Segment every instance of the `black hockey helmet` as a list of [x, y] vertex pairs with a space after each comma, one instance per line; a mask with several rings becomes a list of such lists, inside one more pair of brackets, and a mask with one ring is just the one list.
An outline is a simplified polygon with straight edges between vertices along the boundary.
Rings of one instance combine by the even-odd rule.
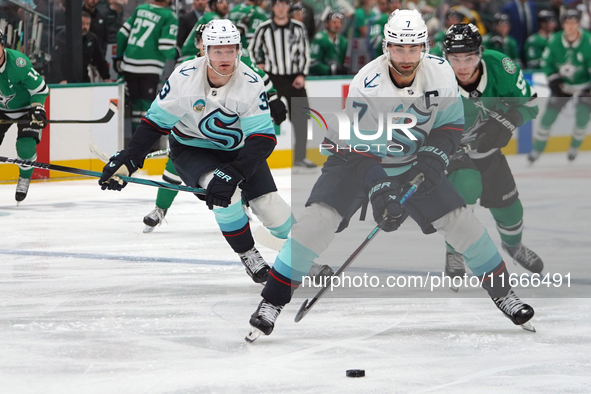
[[546, 23], [551, 21], [552, 20], [556, 20], [556, 16], [554, 12], [549, 10], [540, 10], [537, 15], [538, 23]]
[[510, 23], [510, 19], [509, 15], [506, 14], [501, 12], [499, 12], [494, 15], [494, 24], [497, 25], [503, 23], [511, 24]]
[[482, 38], [476, 26], [470, 23], [467, 24], [461, 23], [452, 26], [448, 29], [443, 40], [444, 50], [444, 54], [455, 53], [463, 53], [476, 52], [480, 51], [482, 43]]
[[206, 26], [206, 24], [200, 24], [196, 26], [194, 39], [194, 43], [197, 48], [197, 46], [200, 40], [202, 40], [202, 36]]
[[577, 9], [568, 9], [563, 13], [561, 14], [560, 19], [560, 24], [564, 23], [567, 19], [576, 19], [579, 23], [581, 19], [581, 12]]

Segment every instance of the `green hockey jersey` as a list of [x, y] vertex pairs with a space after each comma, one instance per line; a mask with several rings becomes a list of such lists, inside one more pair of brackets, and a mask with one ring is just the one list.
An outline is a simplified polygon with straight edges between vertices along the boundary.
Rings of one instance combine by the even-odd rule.
[[549, 37], [545, 37], [537, 33], [530, 36], [526, 41], [524, 47], [526, 58], [528, 68], [532, 68], [536, 69], [541, 68], [541, 64], [542, 56], [543, 52], [547, 45]]
[[325, 30], [316, 34], [311, 44], [310, 55], [311, 60], [310, 69], [310, 75], [331, 75], [330, 65], [333, 63], [343, 64], [347, 49], [347, 39], [342, 35], [338, 34], [336, 40], [334, 43]]
[[514, 61], [503, 54], [492, 50], [484, 50], [482, 57], [482, 74], [478, 86], [472, 91], [468, 92], [460, 86], [460, 92], [463, 98], [465, 122], [464, 132], [462, 143], [472, 142], [482, 130], [478, 130], [488, 121], [491, 110], [503, 116], [509, 109], [516, 109], [521, 115], [524, 123], [536, 117], [539, 111], [538, 107], [533, 102], [531, 88], [523, 76], [522, 70]]
[[369, 20], [375, 17], [375, 13], [372, 8], [368, 11], [370, 12], [366, 14], [365, 10], [361, 6], [355, 10], [354, 17], [353, 38], [362, 38], [360, 28], [367, 27]]
[[497, 51], [502, 53], [514, 60], [518, 60], [519, 58], [517, 41], [513, 37], [509, 36], [503, 37], [497, 34], [489, 33], [484, 35], [482, 39], [482, 44], [485, 49], [489, 49]]
[[591, 86], [591, 34], [586, 31], [580, 30], [579, 38], [572, 44], [568, 43], [564, 37], [563, 32], [559, 32], [552, 35], [543, 54], [542, 61], [542, 68], [549, 80], [558, 77], [562, 78], [564, 91], [572, 94], [579, 90]]
[[242, 27], [247, 31], [242, 36], [242, 41], [243, 47], [247, 47], [251, 40], [257, 27], [268, 19], [267, 15], [261, 7], [244, 3], [242, 3], [232, 8], [232, 9], [229, 13], [228, 17], [238, 28]]
[[445, 36], [446, 31], [438, 31], [433, 37], [433, 44], [431, 45], [429, 53], [435, 56], [442, 57], [443, 55], [443, 43]]
[[384, 26], [388, 21], [389, 14], [381, 13], [371, 21], [371, 25], [369, 33], [369, 37], [371, 49], [372, 49], [374, 58], [379, 56], [383, 54], [382, 42], [384, 38]]
[[171, 9], [162, 7], [152, 4], [143, 4], [136, 8], [130, 18], [126, 21], [117, 34], [117, 57], [124, 57], [121, 67], [123, 71], [138, 74], [161, 74], [165, 64], [166, 59], [174, 59], [176, 52], [175, 46], [178, 27], [177, 20]]
[[28, 57], [19, 51], [5, 48], [5, 61], [0, 67], [0, 112], [13, 119], [18, 118], [28, 113], [33, 103], [44, 104], [49, 92], [49, 90], [43, 79], [32, 66]]

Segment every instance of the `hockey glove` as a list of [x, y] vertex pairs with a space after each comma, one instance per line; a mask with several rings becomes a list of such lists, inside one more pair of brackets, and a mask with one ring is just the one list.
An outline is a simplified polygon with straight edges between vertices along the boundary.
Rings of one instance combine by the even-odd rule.
[[30, 127], [36, 129], [43, 129], [46, 124], [47, 118], [45, 109], [40, 105], [36, 105], [29, 110], [29, 114], [31, 118]]
[[205, 198], [206, 203], [209, 209], [213, 209], [214, 206], [227, 207], [231, 204], [231, 198], [236, 190], [238, 184], [244, 180], [244, 177], [239, 169], [239, 165], [235, 163], [228, 163], [220, 165], [214, 172], [212, 180], [209, 183], [207, 187]]
[[276, 125], [280, 125], [284, 121], [286, 120], [287, 110], [285, 105], [278, 95], [275, 95], [273, 99], [269, 101], [270, 114], [273, 120]]
[[563, 89], [563, 79], [559, 77], [558, 77], [551, 79], [549, 77], [549, 82], [548, 84], [553, 96], [556, 97], [571, 97], [572, 95], [568, 93], [566, 93]]
[[331, 75], [345, 75], [349, 74], [349, 72], [348, 68], [343, 65], [335, 62], [330, 64], [330, 69]]
[[401, 206], [400, 202], [401, 186], [393, 177], [385, 177], [377, 180], [373, 187], [369, 191], [369, 199], [372, 205], [374, 219], [379, 225], [385, 217], [386, 222], [381, 229], [386, 232], [396, 231], [408, 216], [408, 212]]
[[120, 179], [117, 175], [129, 176], [138, 170], [135, 160], [129, 157], [129, 153], [125, 150], [122, 151], [118, 152], [111, 157], [108, 163], [104, 166], [102, 174], [98, 182], [102, 190], [106, 189], [119, 191], [127, 185], [127, 182]]
[[477, 152], [482, 153], [490, 151], [492, 149], [501, 148], [507, 145], [517, 127], [522, 124], [523, 120], [522, 116], [517, 110], [509, 110], [505, 115], [491, 111], [487, 121], [481, 128], [484, 134], [477, 148]]
[[413, 165], [407, 172], [407, 181], [409, 182], [416, 178], [421, 172], [424, 176], [424, 180], [417, 190], [417, 194], [427, 194], [433, 190], [436, 186], [440, 184], [445, 174], [444, 172], [449, 162], [447, 154], [439, 149], [432, 146], [422, 146], [417, 154], [417, 158]]
[[120, 75], [124, 74], [123, 73], [123, 71], [121, 67], [123, 61], [123, 57], [113, 56], [112, 61], [113, 59], [113, 67], [116, 72]]

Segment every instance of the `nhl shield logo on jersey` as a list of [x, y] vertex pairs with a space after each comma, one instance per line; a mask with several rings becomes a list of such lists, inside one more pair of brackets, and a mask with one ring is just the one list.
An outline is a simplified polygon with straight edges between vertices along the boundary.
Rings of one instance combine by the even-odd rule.
[[18, 58], [17, 58], [15, 62], [17, 67], [23, 68], [24, 67], [27, 65], [27, 61], [24, 58], [20, 57]]
[[202, 99], [198, 99], [193, 105], [193, 110], [196, 112], [202, 112], [205, 108], [205, 101]]
[[510, 74], [514, 74], [516, 71], [516, 66], [514, 62], [509, 58], [504, 58], [502, 61], [503, 66], [506, 72]]

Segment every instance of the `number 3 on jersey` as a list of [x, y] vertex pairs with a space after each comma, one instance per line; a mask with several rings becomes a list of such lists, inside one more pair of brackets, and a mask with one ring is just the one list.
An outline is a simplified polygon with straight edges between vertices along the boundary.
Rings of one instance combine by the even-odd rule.
[[266, 92], [262, 92], [259, 97], [261, 99], [262, 103], [262, 104], [258, 105], [261, 110], [266, 110], [269, 108], [267, 96]]

